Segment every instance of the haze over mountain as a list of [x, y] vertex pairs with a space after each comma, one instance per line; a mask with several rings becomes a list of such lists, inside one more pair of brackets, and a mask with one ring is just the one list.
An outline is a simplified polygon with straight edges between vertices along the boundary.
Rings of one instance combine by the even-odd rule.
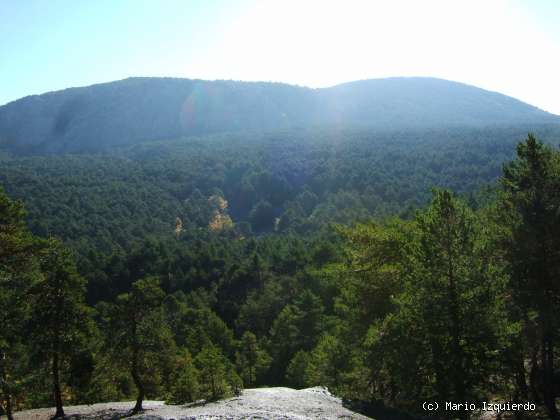
[[230, 131], [250, 130], [269, 131], [281, 129], [323, 126], [344, 127], [369, 127], [375, 129], [395, 129], [457, 126], [480, 127], [491, 125], [535, 125], [560, 122], [559, 117], [507, 96], [460, 83], [431, 78], [394, 78], [357, 81], [321, 89], [313, 89], [276, 83], [256, 82], [215, 81], [167, 78], [130, 78], [124, 80], [26, 97], [0, 107], [0, 147], [17, 154], [32, 154], [101, 151], [145, 141]]

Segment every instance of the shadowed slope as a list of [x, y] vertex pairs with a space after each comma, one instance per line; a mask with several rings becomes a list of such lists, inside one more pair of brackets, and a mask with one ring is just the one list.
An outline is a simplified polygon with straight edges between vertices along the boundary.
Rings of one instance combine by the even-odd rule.
[[558, 122], [560, 118], [507, 96], [454, 82], [429, 78], [395, 78], [358, 81], [322, 89], [312, 89], [276, 83], [192, 80], [167, 78], [130, 78], [125, 80], [25, 97], [0, 108], [0, 145], [3, 149], [22, 154], [42, 154], [110, 150], [115, 146], [135, 144], [149, 140], [241, 130], [272, 130], [318, 126], [358, 126], [382, 129], [457, 126], [513, 125]]

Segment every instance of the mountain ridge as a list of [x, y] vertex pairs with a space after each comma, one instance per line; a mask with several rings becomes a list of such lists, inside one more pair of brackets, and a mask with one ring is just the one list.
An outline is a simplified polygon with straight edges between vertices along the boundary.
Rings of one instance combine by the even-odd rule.
[[376, 129], [392, 129], [452, 126], [470, 126], [560, 123], [559, 117], [511, 97], [457, 82], [434, 78], [416, 77], [399, 77], [353, 81], [326, 88], [311, 88], [272, 82], [244, 82], [225, 80], [210, 81], [167, 77], [132, 77], [126, 79], [83, 87], [75, 87], [22, 98], [0, 107], [0, 148], [18, 154], [56, 154], [70, 152], [93, 152], [110, 150], [116, 146], [130, 145], [153, 140], [233, 131], [254, 130], [266, 131], [321, 126], [352, 126]]
[[0, 105], [0, 109], [8, 105], [24, 100], [35, 97], [71, 91], [79, 89], [90, 88], [121, 83], [126, 81], [141, 80], [147, 81], [152, 80], [174, 80], [198, 82], [221, 82], [232, 83], [276, 85], [316, 91], [333, 89], [356, 84], [379, 81], [419, 80], [432, 81], [438, 81], [456, 85], [474, 88], [489, 93], [507, 97], [543, 112], [555, 116], [560, 116], [539, 107], [503, 93], [454, 80], [428, 76], [392, 76], [381, 78], [367, 78], [344, 82], [333, 85], [321, 87], [313, 87], [276, 81], [251, 81], [232, 79], [208, 79], [190, 78], [170, 76], [131, 76], [120, 79], [79, 86], [74, 86], [26, 95], [9, 101]]

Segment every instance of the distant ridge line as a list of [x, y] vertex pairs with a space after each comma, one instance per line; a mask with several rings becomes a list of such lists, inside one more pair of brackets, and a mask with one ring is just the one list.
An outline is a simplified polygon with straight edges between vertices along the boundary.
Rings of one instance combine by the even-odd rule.
[[131, 145], [151, 140], [245, 130], [263, 130], [268, 131], [323, 126], [357, 127], [375, 130], [465, 126], [480, 127], [491, 125], [536, 125], [560, 122], [559, 117], [511, 97], [458, 82], [426, 77], [398, 77], [353, 81], [325, 88], [310, 88], [274, 82], [209, 81], [168, 77], [131, 77], [126, 79], [25, 97], [0, 107], [0, 148], [18, 154], [44, 154], [108, 150], [116, 146]]

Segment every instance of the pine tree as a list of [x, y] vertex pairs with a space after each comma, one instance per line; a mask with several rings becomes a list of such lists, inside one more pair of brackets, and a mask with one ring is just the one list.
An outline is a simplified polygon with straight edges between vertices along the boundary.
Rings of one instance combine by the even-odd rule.
[[[388, 376], [385, 392], [391, 397], [400, 393], [410, 401], [432, 398], [441, 401], [480, 401], [488, 397], [490, 390], [490, 378], [498, 373], [498, 354], [509, 337], [503, 298], [505, 278], [500, 267], [494, 265], [484, 246], [484, 232], [475, 215], [448, 191], [435, 191], [431, 207], [417, 215], [415, 232], [408, 242], [403, 265], [404, 291], [395, 298], [396, 312], [385, 318], [383, 322], [371, 326], [365, 344], [370, 347], [371, 357], [383, 357]], [[453, 414], [467, 419], [467, 412]]]
[[[331, 368], [328, 364], [332, 362], [344, 370], [336, 375], [337, 388], [341, 390], [345, 386], [345, 393], [353, 398], [366, 399], [390, 397], [390, 393], [387, 389], [398, 373], [389, 369], [387, 365], [391, 358], [386, 356], [391, 354], [385, 346], [402, 350], [405, 346], [400, 347], [387, 344], [387, 335], [378, 329], [379, 325], [394, 314], [397, 306], [395, 300], [403, 291], [406, 244], [410, 239], [411, 223], [397, 220], [391, 220], [384, 224], [376, 223], [358, 224], [351, 228], [339, 226], [335, 228], [344, 240], [343, 250], [347, 261], [324, 269], [325, 274], [338, 286], [335, 308], [338, 315], [334, 337], [325, 341], [313, 351], [314, 360], [308, 369], [309, 377], [313, 376], [313, 381], [332, 382], [326, 375]], [[398, 357], [402, 365], [411, 358]], [[378, 342], [379, 337], [383, 337], [383, 342]]]
[[108, 344], [118, 364], [127, 367], [137, 389], [137, 397], [133, 412], [139, 412], [143, 410], [143, 401], [150, 386], [155, 388], [160, 380], [162, 359], [167, 359], [171, 357], [170, 353], [174, 351], [174, 343], [164, 315], [162, 303], [165, 295], [159, 284], [159, 280], [153, 276], [134, 282], [130, 292], [118, 296], [116, 305], [109, 309], [108, 338]]
[[303, 388], [309, 384], [306, 373], [310, 360], [310, 353], [300, 350], [294, 356], [291, 360], [286, 370], [285, 379], [288, 385], [294, 388], [299, 389]]
[[543, 401], [551, 418], [558, 418], [559, 414], [556, 405], [557, 393], [555, 358], [560, 327], [560, 260], [557, 253], [560, 248], [560, 153], [539, 142], [532, 134], [525, 141], [517, 146], [517, 159], [504, 166], [504, 174], [501, 180], [503, 192], [501, 199], [501, 223], [511, 233], [504, 243], [512, 269], [512, 278], [510, 289], [516, 303], [522, 312], [527, 331], [534, 331], [537, 339], [527, 340], [531, 347], [527, 356], [532, 362], [530, 385], [534, 399]]
[[0, 188], [0, 335], [0, 402], [9, 420], [13, 420], [13, 411], [15, 387], [17, 381], [22, 379], [21, 369], [25, 352], [25, 345], [23, 327], [30, 310], [29, 302], [25, 297], [26, 291], [38, 275], [38, 267], [35, 255], [36, 251], [35, 240], [26, 228], [24, 221], [25, 212], [21, 203], [9, 199]]
[[175, 367], [175, 371], [173, 376], [170, 397], [170, 402], [174, 404], [182, 404], [195, 401], [200, 396], [200, 385], [198, 379], [200, 373], [194, 364], [194, 361], [190, 353], [187, 349], [183, 349], [180, 353]]
[[202, 349], [197, 355], [195, 359], [195, 363], [200, 373], [200, 381], [201, 392], [204, 398], [208, 401], [214, 401], [229, 394], [231, 388], [230, 387], [227, 380], [227, 374], [228, 370], [227, 361], [218, 348], [210, 344]]
[[56, 408], [55, 419], [64, 417], [62, 394], [62, 375], [67, 367], [69, 359], [75, 354], [85, 347], [93, 328], [90, 311], [84, 302], [85, 292], [85, 280], [78, 275], [72, 254], [58, 240], [50, 239], [45, 244], [40, 255], [40, 264], [42, 275], [38, 281], [34, 284], [30, 292], [32, 312], [30, 322], [32, 346], [35, 354], [50, 365], [54, 400]]
[[253, 386], [257, 383], [258, 379], [266, 370], [270, 363], [270, 357], [260, 346], [255, 335], [249, 331], [245, 331], [239, 343], [239, 349], [236, 355], [236, 363], [242, 377], [243, 381], [246, 386]]
[[343, 383], [342, 375], [349, 367], [347, 350], [343, 343], [335, 337], [330, 335], [325, 335], [311, 353], [305, 371], [306, 380], [309, 384], [325, 386], [334, 392], [339, 391]]
[[411, 282], [419, 283], [420, 293], [419, 311], [425, 326], [432, 357], [430, 363], [434, 374], [436, 391], [442, 398], [454, 401], [477, 400], [484, 398], [484, 387], [495, 368], [493, 356], [501, 346], [504, 318], [502, 297], [503, 293], [504, 279], [500, 271], [485, 254], [483, 243], [484, 233], [475, 215], [461, 202], [456, 199], [447, 191], [436, 191], [431, 207], [417, 218], [420, 234], [417, 253], [413, 254]]

